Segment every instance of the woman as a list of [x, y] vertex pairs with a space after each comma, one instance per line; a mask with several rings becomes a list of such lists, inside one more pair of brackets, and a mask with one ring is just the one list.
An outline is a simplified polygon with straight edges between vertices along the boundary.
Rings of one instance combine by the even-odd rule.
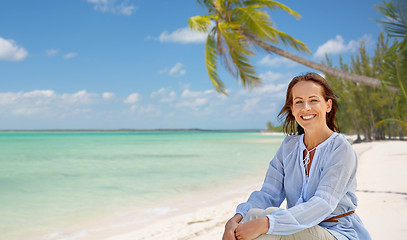
[[[339, 239], [359, 239], [363, 240], [370, 239], [369, 234], [356, 214], [357, 199], [355, 194], [356, 186], [355, 174], [357, 167], [356, 154], [344, 136], [337, 133], [339, 128], [335, 125], [335, 116], [338, 106], [334, 94], [324, 78], [314, 72], [292, 78], [287, 90], [286, 101], [279, 115], [284, 118], [284, 132], [289, 135], [284, 140], [270, 164], [261, 190], [253, 192], [246, 203], [239, 204], [236, 213], [226, 224], [223, 240], [265, 239], [269, 240], [280, 239]], [[285, 198], [288, 209], [278, 208]]]

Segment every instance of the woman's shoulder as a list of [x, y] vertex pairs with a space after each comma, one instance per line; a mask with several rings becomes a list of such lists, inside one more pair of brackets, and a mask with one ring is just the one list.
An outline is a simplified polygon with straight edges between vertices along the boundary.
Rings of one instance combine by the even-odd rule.
[[340, 148], [353, 149], [350, 143], [346, 137], [346, 136], [340, 133], [336, 133], [336, 135], [332, 140], [332, 148], [335, 149]]
[[290, 154], [292, 152], [296, 149], [298, 148], [300, 139], [301, 139], [301, 135], [289, 135], [285, 137], [281, 145], [281, 149], [284, 156], [285, 155]]
[[338, 133], [336, 133], [336, 135], [331, 141], [325, 149], [324, 151], [332, 156], [337, 156], [342, 158], [348, 161], [353, 162], [355, 158], [356, 160], [356, 155], [355, 151], [345, 135]]
[[289, 146], [298, 144], [299, 141], [302, 135], [289, 135], [285, 137], [282, 143], [283, 146]]

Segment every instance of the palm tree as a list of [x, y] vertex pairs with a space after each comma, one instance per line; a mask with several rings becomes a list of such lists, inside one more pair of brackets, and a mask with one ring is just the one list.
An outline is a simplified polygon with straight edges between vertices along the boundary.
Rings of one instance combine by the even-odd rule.
[[405, 38], [407, 35], [407, 2], [404, 0], [392, 0], [394, 1], [387, 2], [383, 1], [383, 3], [379, 5], [374, 5], [378, 10], [385, 18], [385, 20], [376, 20], [383, 24], [387, 33], [390, 35], [388, 36]]
[[250, 57], [256, 54], [251, 50], [256, 46], [265, 50], [270, 53], [274, 53], [311, 68], [337, 77], [355, 82], [377, 87], [381, 86], [381, 80], [369, 77], [361, 76], [347, 72], [315, 62], [309, 60], [274, 46], [282, 43], [287, 46], [294, 47], [297, 51], [310, 53], [310, 51], [304, 43], [283, 32], [276, 29], [270, 17], [265, 9], [280, 9], [299, 19], [299, 14], [283, 4], [276, 1], [268, 0], [197, 0], [199, 4], [208, 9], [208, 14], [189, 18], [189, 24], [192, 30], [208, 33], [205, 49], [205, 61], [207, 70], [210, 78], [214, 86], [217, 91], [226, 94], [224, 82], [219, 78], [217, 69], [218, 63], [218, 56], [227, 69], [244, 87], [249, 86], [257, 85], [262, 82], [257, 76], [254, 66], [250, 64]]

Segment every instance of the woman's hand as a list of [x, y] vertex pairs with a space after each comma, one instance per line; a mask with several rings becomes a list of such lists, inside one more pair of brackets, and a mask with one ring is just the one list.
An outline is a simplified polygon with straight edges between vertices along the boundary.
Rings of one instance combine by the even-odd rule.
[[263, 234], [267, 233], [269, 228], [269, 221], [267, 217], [263, 217], [261, 218], [255, 219], [245, 223], [241, 224], [238, 225], [235, 231], [235, 236], [237, 240], [251, 240], [256, 238]]
[[225, 228], [225, 229], [222, 240], [236, 240], [235, 233], [235, 231], [243, 217], [239, 214], [237, 214], [233, 217], [226, 223]]

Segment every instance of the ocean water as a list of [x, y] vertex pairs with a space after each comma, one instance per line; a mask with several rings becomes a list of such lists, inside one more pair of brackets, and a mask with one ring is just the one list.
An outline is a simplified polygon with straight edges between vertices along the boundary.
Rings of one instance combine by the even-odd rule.
[[1, 132], [0, 137], [0, 239], [76, 239], [80, 237], [62, 237], [69, 226], [96, 219], [115, 213], [134, 215], [131, 219], [135, 219], [138, 210], [164, 206], [168, 200], [184, 194], [193, 194], [212, 187], [232, 183], [240, 179], [252, 177], [260, 173], [264, 174], [269, 162], [281, 143], [283, 136], [261, 135], [255, 132]]

